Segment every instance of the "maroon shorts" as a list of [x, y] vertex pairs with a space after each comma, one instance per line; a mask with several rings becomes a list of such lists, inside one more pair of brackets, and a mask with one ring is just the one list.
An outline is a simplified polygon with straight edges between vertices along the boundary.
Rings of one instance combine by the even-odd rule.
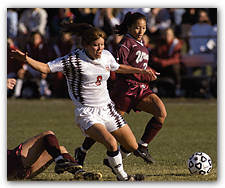
[[142, 99], [147, 96], [153, 93], [154, 92], [150, 89], [148, 84], [135, 81], [131, 80], [116, 80], [113, 85], [113, 87], [110, 93], [110, 96], [113, 101], [114, 101], [116, 109], [122, 110], [123, 111], [129, 113], [132, 108], [135, 111], [140, 111], [140, 109], [137, 109], [137, 106]]
[[22, 144], [21, 144], [12, 150], [7, 150], [7, 176], [8, 180], [15, 179], [23, 179], [29, 175], [29, 171], [30, 169], [24, 167], [23, 162], [22, 164], [21, 156]]

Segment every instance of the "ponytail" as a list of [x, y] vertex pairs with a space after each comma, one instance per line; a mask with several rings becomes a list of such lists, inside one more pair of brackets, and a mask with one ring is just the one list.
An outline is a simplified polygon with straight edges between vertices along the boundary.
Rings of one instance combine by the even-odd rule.
[[116, 25], [115, 28], [115, 33], [120, 34], [118, 35], [122, 35], [126, 33], [127, 33], [128, 29], [129, 19], [131, 15], [131, 12], [128, 12], [125, 16], [123, 21], [120, 25]]
[[68, 32], [77, 36], [80, 36], [82, 40], [82, 43], [87, 44], [89, 44], [98, 39], [101, 38], [105, 39], [106, 38], [106, 34], [101, 30], [98, 28], [96, 28], [89, 24], [85, 23], [81, 23], [77, 24], [73, 23], [69, 22], [71, 23], [65, 23], [61, 24], [61, 28], [63, 32]]
[[146, 17], [142, 14], [138, 12], [133, 13], [129, 12], [125, 15], [123, 22], [119, 25], [116, 25], [115, 28], [115, 33], [121, 35], [126, 34], [128, 32], [128, 28], [130, 27], [138, 21], [136, 20], [143, 19], [146, 21]]

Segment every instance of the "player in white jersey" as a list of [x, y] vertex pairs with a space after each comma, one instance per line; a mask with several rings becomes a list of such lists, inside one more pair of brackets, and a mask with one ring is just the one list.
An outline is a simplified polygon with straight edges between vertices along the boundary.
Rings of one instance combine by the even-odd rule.
[[104, 43], [105, 33], [98, 29], [87, 24], [69, 24], [64, 26], [65, 31], [69, 31], [81, 37], [84, 48], [82, 49], [78, 49], [65, 56], [52, 61], [46, 64], [35, 60], [29, 57], [24, 53], [18, 50], [11, 50], [11, 56], [15, 58], [26, 62], [35, 69], [43, 73], [48, 73], [62, 71], [66, 77], [69, 93], [71, 98], [76, 106], [75, 113], [76, 122], [84, 133], [88, 136], [104, 145], [107, 150], [107, 157], [110, 167], [116, 175], [117, 179], [121, 181], [125, 181], [138, 180], [136, 176], [130, 176], [124, 171], [122, 161], [121, 153], [117, 145], [117, 141], [128, 151], [132, 152], [137, 150], [138, 145], [132, 132], [128, 125], [120, 114], [115, 109], [108, 92], [106, 82], [110, 75], [110, 71], [114, 71], [118, 73], [131, 74], [137, 73], [150, 75], [155, 79], [157, 78], [151, 71], [133, 67], [126, 65], [119, 65], [108, 51], [104, 49]]
[[110, 75], [110, 71], [114, 71], [118, 69], [119, 65], [109, 51], [105, 50], [102, 51], [101, 58], [92, 60], [93, 59], [89, 58], [84, 49], [76, 49], [76, 50], [65, 56], [52, 61], [48, 63], [51, 72], [63, 72], [66, 77], [67, 81], [69, 87], [68, 88], [69, 94], [71, 98], [76, 105], [82, 105], [95, 107], [104, 106], [111, 102], [108, 92], [107, 87], [107, 81]]

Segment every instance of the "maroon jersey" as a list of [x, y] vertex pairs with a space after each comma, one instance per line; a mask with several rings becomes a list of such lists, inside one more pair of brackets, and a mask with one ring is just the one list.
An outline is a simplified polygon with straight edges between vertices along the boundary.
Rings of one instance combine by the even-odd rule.
[[[138, 103], [145, 97], [153, 93], [150, 89], [148, 83], [151, 79], [147, 76], [139, 74], [116, 74], [116, 78], [111, 87], [110, 96], [113, 101], [114, 101], [116, 108], [125, 112], [129, 113], [132, 108], [135, 111], [141, 111], [137, 107]], [[118, 63], [128, 65], [139, 68], [143, 69], [147, 69], [149, 56], [148, 49], [144, 45], [142, 41], [137, 41], [131, 36], [127, 34], [121, 41], [117, 50], [116, 57]]]
[[[142, 69], [146, 69], [148, 66], [149, 54], [148, 50], [144, 45], [143, 41], [138, 41], [128, 34], [126, 34], [121, 41], [117, 50], [116, 55], [116, 59], [119, 64], [123, 64], [132, 66], [133, 67], [141, 68]], [[141, 75], [139, 74], [130, 74], [122, 75], [118, 74], [119, 79], [121, 76], [127, 80], [132, 79], [130, 80], [142, 81], [141, 79]]]

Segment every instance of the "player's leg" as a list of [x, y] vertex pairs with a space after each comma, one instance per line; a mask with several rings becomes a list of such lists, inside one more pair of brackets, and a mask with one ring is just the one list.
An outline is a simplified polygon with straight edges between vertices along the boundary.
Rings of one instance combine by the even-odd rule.
[[[23, 144], [21, 152], [22, 161], [27, 167], [32, 166], [41, 154], [45, 150], [44, 137], [49, 134], [53, 134], [54, 133], [50, 131], [46, 131], [25, 141]], [[56, 151], [58, 152], [56, 153], [60, 153], [60, 151]], [[59, 150], [59, 148], [57, 149]]]
[[[124, 113], [131, 110], [131, 106], [130, 105], [132, 102], [130, 98], [131, 97], [124, 97], [124, 91], [118, 92], [117, 90], [112, 91], [114, 92], [110, 92], [110, 96], [115, 103], [117, 108], [117, 111], [122, 115], [126, 114]], [[86, 137], [81, 147], [75, 149], [75, 158], [81, 166], [82, 164], [83, 166], [87, 151], [93, 146], [95, 142], [92, 138], [88, 137]], [[118, 93], [120, 93], [121, 96], [118, 96]]]
[[139, 147], [138, 151], [140, 151], [140, 155], [142, 153], [148, 157], [146, 159], [147, 163], [149, 158], [149, 162], [154, 162], [154, 161], [151, 157], [148, 152], [148, 144], [153, 140], [160, 130], [161, 129], [167, 115], [167, 113], [164, 105], [160, 98], [155, 94], [150, 94], [141, 100], [137, 106], [137, 109], [139, 109], [145, 112], [152, 114], [153, 116], [146, 126], [143, 134], [140, 141], [139, 142]]
[[[30, 170], [30, 176], [26, 178], [32, 178], [44, 171], [54, 160], [51, 155], [46, 151], [48, 150], [44, 150], [39, 157], [31, 167]], [[75, 164], [75, 168], [72, 168], [68, 169], [68, 171], [74, 174], [76, 170], [82, 169], [80, 168], [81, 167], [77, 168], [76, 161], [74, 159], [68, 152], [64, 146], [60, 146], [60, 150], [61, 154], [62, 155], [64, 159], [66, 159], [71, 162]]]
[[120, 144], [119, 149], [122, 156], [122, 159], [124, 159], [130, 155], [130, 154], [136, 150], [137, 150], [138, 147], [135, 136], [134, 137], [133, 133], [128, 125], [124, 125], [124, 126], [117, 130], [113, 132], [112, 133], [117, 140]]
[[151, 142], [152, 140], [156, 135], [160, 129], [161, 129], [167, 115], [167, 113], [164, 105], [161, 99], [155, 94], [151, 94], [141, 100], [138, 105], [137, 108], [145, 112], [149, 113], [153, 115], [153, 117], [148, 123], [145, 130], [146, 130], [142, 137], [143, 141], [147, 143]]
[[[89, 137], [85, 137], [85, 138], [81, 146], [75, 149], [75, 150], [74, 154], [75, 158], [79, 164], [83, 166], [84, 164], [85, 158], [88, 151], [96, 142], [96, 141]], [[123, 158], [128, 155], [129, 155], [129, 151], [128, 153], [123, 147], [120, 147], [120, 151], [122, 155]], [[125, 113], [125, 111], [120, 110], [116, 110], [123, 116]]]
[[50, 166], [54, 160], [53, 159], [48, 153], [46, 150], [44, 150], [39, 157], [32, 165], [29, 170], [29, 175], [25, 178], [30, 179], [36, 176], [41, 173], [47, 168], [48, 168], [49, 164]]
[[[77, 166], [77, 162], [68, 152], [64, 146], [60, 146], [60, 151], [64, 159], [67, 159], [70, 163], [70, 168], [66, 168], [69, 173], [74, 174], [74, 178], [77, 179], [82, 180], [80, 179], [89, 180], [101, 180], [102, 176], [102, 174], [101, 173], [97, 173], [84, 171], [81, 167], [82, 166]], [[29, 179], [34, 177], [42, 172], [54, 161], [51, 155], [45, 150], [40, 156], [37, 160], [32, 166], [30, 170], [31, 173], [30, 173]], [[74, 164], [74, 166], [71, 165], [72, 164]]]
[[42, 166], [44, 170], [45, 168], [45, 164], [47, 165], [51, 160], [52, 158], [56, 163], [56, 172], [63, 172], [72, 168], [76, 168], [79, 169], [82, 167], [76, 163], [73, 163], [64, 158], [61, 153], [58, 141], [55, 135], [52, 131], [47, 131], [29, 139], [25, 142], [23, 143], [23, 147], [21, 151], [21, 159], [23, 164], [25, 168], [29, 168], [31, 172], [30, 174], [33, 174], [39, 171], [39, 169], [41, 173], [41, 168]]
[[127, 174], [124, 170], [123, 168], [122, 157], [119, 151], [117, 146], [117, 142], [113, 135], [109, 132], [107, 130], [102, 124], [95, 124], [93, 125], [84, 132], [90, 136], [90, 137], [98, 142], [102, 143], [107, 149], [107, 157], [110, 165], [114, 170], [119, 180], [126, 180], [128, 179], [128, 175]]
[[[68, 170], [68, 172], [74, 174], [74, 179], [79, 180], [101, 180], [102, 178], [102, 174], [99, 172], [90, 172], [86, 171], [81, 168], [82, 169], [76, 170], [78, 169], [72, 169]], [[76, 164], [77, 162], [68, 152], [64, 146], [60, 146], [60, 150], [64, 158]]]
[[122, 127], [116, 130], [111, 133], [123, 147], [125, 149], [130, 152], [131, 152], [135, 151], [138, 147], [138, 144], [137, 144], [135, 136], [134, 137], [133, 133], [128, 125], [127, 124]]
[[[119, 150], [121, 154], [122, 159], [126, 157], [132, 152], [136, 151], [138, 149], [138, 145], [136, 141], [136, 139], [131, 130], [129, 126], [127, 124], [112, 132], [111, 133], [121, 145], [120, 146]], [[141, 174], [136, 174], [132, 176], [128, 176], [128, 180], [131, 181], [140, 181], [144, 180], [144, 176]], [[104, 159], [103, 164], [111, 168], [112, 172], [115, 174], [117, 174], [115, 170], [115, 168], [112, 168], [112, 164], [110, 163], [109, 159]]]
[[96, 141], [89, 137], [85, 137], [85, 138], [81, 146], [75, 149], [74, 156], [78, 163], [83, 166], [84, 165], [84, 161], [86, 156], [86, 154], [90, 148], [94, 145]]

